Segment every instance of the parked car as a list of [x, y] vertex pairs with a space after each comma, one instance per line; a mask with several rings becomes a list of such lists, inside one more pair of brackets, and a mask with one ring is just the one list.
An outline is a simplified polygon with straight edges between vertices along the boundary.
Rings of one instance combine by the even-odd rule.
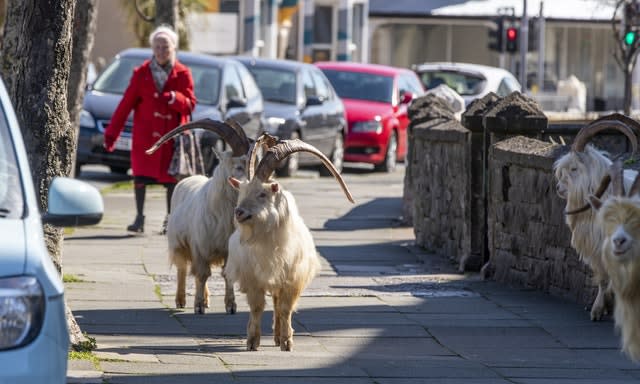
[[66, 382], [69, 336], [65, 315], [64, 288], [61, 277], [54, 265], [45, 245], [43, 223], [59, 226], [71, 226], [98, 223], [103, 215], [103, 201], [97, 189], [77, 179], [55, 177], [49, 187], [48, 212], [41, 216], [21, 132], [3, 82], [0, 80], [0, 245], [0, 332], [0, 383], [24, 384], [37, 383], [62, 384]]
[[[212, 119], [221, 120], [232, 118], [242, 125], [249, 137], [254, 138], [263, 130], [264, 118], [264, 106], [262, 96], [253, 78], [246, 68], [236, 60], [203, 54], [178, 51], [178, 60], [189, 67], [192, 73], [197, 104], [192, 114], [192, 120], [208, 117]], [[98, 77], [86, 92], [81, 113], [76, 166], [76, 175], [83, 164], [101, 164], [109, 166], [112, 172], [126, 173], [130, 166], [131, 133], [132, 115], [116, 144], [115, 151], [110, 153], [103, 149], [103, 133], [128, 84], [134, 69], [152, 56], [151, 49], [133, 48], [120, 52]], [[214, 133], [203, 130], [201, 140], [206, 169], [210, 172], [215, 162], [210, 146], [222, 143]]]
[[[295, 61], [246, 57], [237, 57], [249, 69], [262, 93], [265, 103], [266, 131], [283, 139], [292, 139], [299, 138], [316, 147], [330, 159], [336, 168], [341, 171], [343, 162], [343, 135], [346, 125], [344, 106], [331, 84], [322, 72], [313, 65]], [[280, 176], [292, 176], [297, 170], [299, 165], [319, 164], [316, 156], [301, 154], [294, 154], [275, 172]], [[320, 167], [321, 173], [327, 175], [326, 168]]]
[[448, 62], [432, 62], [412, 66], [414, 70], [427, 90], [434, 88], [441, 84], [445, 84], [461, 95], [467, 105], [476, 98], [481, 98], [490, 92], [493, 92], [502, 98], [515, 91], [521, 91], [521, 86], [517, 79], [508, 71], [501, 68], [475, 64]]
[[415, 73], [407, 69], [381, 65], [346, 62], [319, 62], [315, 63], [325, 74], [344, 103], [348, 122], [348, 128], [345, 135], [344, 160], [348, 162], [360, 162], [374, 164], [376, 170], [390, 172], [394, 170], [398, 161], [404, 161], [407, 153], [407, 128], [409, 121], [407, 110], [409, 104], [414, 98], [423, 94], [424, 90]]

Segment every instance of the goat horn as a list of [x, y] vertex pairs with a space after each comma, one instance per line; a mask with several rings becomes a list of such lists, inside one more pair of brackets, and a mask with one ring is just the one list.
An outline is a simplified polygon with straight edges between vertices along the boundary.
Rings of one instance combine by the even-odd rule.
[[[594, 193], [594, 194], [590, 196], [590, 201], [592, 196], [599, 200], [602, 196], [610, 184], [612, 179], [610, 174], [606, 174], [602, 179], [598, 188]], [[593, 204], [587, 203], [581, 207], [574, 210], [568, 211], [565, 212], [565, 215], [573, 215], [579, 213], [584, 212], [590, 209]]]
[[559, 136], [560, 143], [563, 145], [567, 145], [566, 144], [565, 140], [563, 136]]
[[550, 143], [556, 145], [558, 144], [553, 138], [551, 135], [549, 138]]
[[640, 193], [640, 174], [639, 172], [636, 176], [632, 185], [629, 192], [629, 197], [631, 197]]
[[315, 147], [298, 139], [284, 140], [269, 149], [258, 165], [256, 172], [256, 177], [265, 182], [270, 178], [273, 172], [280, 162], [295, 152], [307, 152], [315, 155], [320, 158], [325, 166], [332, 174], [336, 179], [340, 185], [348, 200], [353, 203], [355, 202], [346, 184], [340, 174], [327, 157]]
[[256, 140], [252, 148], [251, 153], [249, 157], [248, 176], [249, 181], [254, 178], [255, 172], [255, 168], [257, 153], [259, 148], [264, 145], [268, 148], [267, 149], [272, 147], [278, 143], [278, 139], [275, 137], [265, 132], [264, 131]]
[[225, 123], [231, 126], [236, 132], [240, 138], [242, 143], [242, 147], [238, 151], [238, 152], [242, 151], [242, 153], [236, 154], [235, 149], [233, 149], [235, 158], [236, 157], [249, 153], [250, 141], [241, 125], [235, 120], [231, 118], [225, 119]]
[[186, 123], [179, 126], [164, 135], [155, 142], [153, 146], [146, 150], [146, 154], [152, 154], [162, 145], [179, 134], [187, 130], [200, 128], [217, 133], [232, 149], [234, 157], [242, 156], [248, 152], [249, 148], [249, 142], [246, 136], [242, 137], [233, 127], [233, 126], [227, 123], [206, 118]]
[[632, 126], [640, 130], [640, 125], [632, 119], [620, 114], [612, 114], [598, 119], [590, 123], [581, 129], [576, 136], [573, 143], [572, 150], [576, 152], [583, 152], [586, 145], [589, 140], [598, 133], [607, 129], [614, 129], [626, 135], [632, 145], [634, 154], [637, 149], [637, 138], [633, 130], [630, 126]]
[[614, 195], [619, 196], [625, 196], [624, 184], [624, 180], [622, 163], [619, 161], [615, 161], [611, 166], [609, 171], [611, 175], [612, 181], [612, 191]]

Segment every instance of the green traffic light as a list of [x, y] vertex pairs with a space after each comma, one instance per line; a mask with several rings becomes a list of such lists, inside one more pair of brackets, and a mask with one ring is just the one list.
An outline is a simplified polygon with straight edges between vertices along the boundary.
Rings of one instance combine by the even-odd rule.
[[634, 43], [636, 36], [635, 32], [634, 31], [630, 31], [625, 34], [624, 39], [625, 44], [630, 45], [631, 45]]

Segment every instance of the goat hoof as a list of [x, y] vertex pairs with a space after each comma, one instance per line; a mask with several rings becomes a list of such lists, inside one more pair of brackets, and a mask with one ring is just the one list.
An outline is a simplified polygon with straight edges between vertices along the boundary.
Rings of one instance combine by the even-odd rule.
[[293, 349], [293, 341], [290, 339], [286, 340], [280, 345], [281, 352], [282, 351], [292, 351]]
[[251, 339], [247, 341], [247, 351], [257, 351], [260, 343], [259, 344], [259, 340], [253, 339]]
[[275, 346], [280, 346], [280, 341], [279, 336], [275, 336], [274, 338], [274, 342]]
[[194, 307], [194, 313], [197, 314], [205, 314], [205, 307], [202, 305], [197, 305], [195, 306]]
[[234, 303], [231, 305], [226, 306], [226, 313], [229, 314], [235, 314], [237, 311], [237, 305]]

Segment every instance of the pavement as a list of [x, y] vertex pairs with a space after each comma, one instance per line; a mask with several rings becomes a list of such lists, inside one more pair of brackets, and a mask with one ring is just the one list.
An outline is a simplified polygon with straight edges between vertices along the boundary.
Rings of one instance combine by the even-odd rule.
[[[302, 214], [313, 234], [324, 265], [322, 271], [304, 292], [293, 318], [294, 352], [283, 352], [273, 344], [271, 329], [271, 302], [267, 299], [261, 349], [255, 353], [244, 350], [248, 309], [244, 295], [236, 290], [237, 314], [224, 314], [223, 285], [218, 268], [209, 280], [211, 308], [203, 315], [193, 314], [193, 278], [187, 282], [187, 309], [174, 309], [176, 273], [168, 263], [166, 237], [158, 233], [165, 214], [164, 189], [150, 189], [147, 196], [145, 236], [130, 236], [124, 229], [134, 218], [132, 189], [114, 188], [104, 191], [105, 216], [98, 226], [78, 228], [65, 237], [63, 249], [64, 273], [77, 281], [66, 283], [66, 299], [83, 332], [97, 342], [93, 360], [69, 360], [68, 383], [152, 384], [210, 383], [409, 384], [428, 383], [503, 384], [507, 383], [542, 384], [640, 383], [640, 365], [633, 364], [619, 350], [619, 338], [610, 317], [601, 322], [589, 321], [589, 312], [581, 305], [536, 291], [481, 280], [478, 273], [459, 274], [448, 257], [433, 255], [415, 246], [413, 228], [402, 225], [401, 209], [404, 169], [389, 174], [373, 173], [357, 169], [346, 169], [343, 175], [357, 202], [350, 205], [333, 179], [315, 177], [314, 173], [280, 181], [296, 198]], [[109, 186], [113, 180], [83, 170], [82, 178], [100, 187]]]

